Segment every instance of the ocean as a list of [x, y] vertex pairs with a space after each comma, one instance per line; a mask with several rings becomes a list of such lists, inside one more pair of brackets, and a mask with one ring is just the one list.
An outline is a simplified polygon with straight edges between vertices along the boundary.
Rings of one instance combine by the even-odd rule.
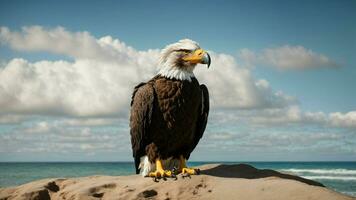
[[[77, 177], [95, 175], [129, 175], [134, 174], [134, 165], [130, 162], [0, 162], [0, 187], [14, 186], [40, 179], [57, 177]], [[189, 166], [196, 166], [211, 163], [222, 163], [229, 164], [246, 163], [260, 169], [271, 169], [294, 174], [323, 183], [327, 187], [336, 191], [352, 196], [356, 196], [356, 162], [189, 162]]]

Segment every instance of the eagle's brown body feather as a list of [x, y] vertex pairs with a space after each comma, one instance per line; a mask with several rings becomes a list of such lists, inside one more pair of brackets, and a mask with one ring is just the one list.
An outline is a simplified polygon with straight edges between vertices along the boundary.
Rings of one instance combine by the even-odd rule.
[[193, 77], [191, 81], [183, 80], [170, 79], [160, 76], [156, 76], [146, 83], [142, 83], [135, 87], [131, 103], [130, 130], [133, 153], [135, 160], [137, 174], [139, 171], [138, 167], [141, 156], [147, 155], [150, 161], [153, 162], [157, 159], [177, 158], [182, 154], [187, 160], [199, 141], [205, 129], [209, 110], [209, 97], [207, 88], [203, 85], [199, 85], [198, 81]]

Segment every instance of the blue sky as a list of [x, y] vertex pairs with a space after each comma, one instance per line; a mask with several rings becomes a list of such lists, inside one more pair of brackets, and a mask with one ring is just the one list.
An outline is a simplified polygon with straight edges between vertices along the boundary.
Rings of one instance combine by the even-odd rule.
[[[355, 160], [356, 150], [354, 143], [356, 136], [356, 95], [353, 88], [356, 83], [355, 55], [356, 50], [355, 1], [299, 1], [295, 2], [275, 1], [175, 1], [90, 1], [0, 1], [0, 56], [1, 66], [0, 95], [11, 100], [0, 100], [0, 133], [4, 144], [0, 151], [0, 160], [130, 160], [130, 150], [117, 148], [128, 143], [127, 104], [118, 98], [126, 95], [132, 86], [155, 73], [155, 60], [161, 48], [182, 38], [191, 38], [213, 53], [215, 71], [203, 72], [199, 69], [197, 76], [211, 88], [214, 101], [206, 136], [192, 158], [197, 160]], [[104, 60], [111, 53], [130, 59], [138, 59], [137, 55], [144, 61], [138, 69], [148, 71], [142, 75], [129, 72], [110, 88], [106, 84], [114, 80], [104, 72], [112, 70], [113, 74], [131, 67], [121, 59], [109, 64]], [[218, 85], [215, 79], [224, 70], [231, 70], [231, 75], [224, 80], [226, 86]], [[84, 94], [97, 101], [91, 111], [80, 100]], [[80, 83], [77, 88], [70, 88], [72, 79], [64, 69], [71, 69], [76, 75]], [[121, 140], [102, 148], [95, 140], [101, 137], [110, 141]], [[98, 91], [106, 87], [108, 93], [120, 90], [119, 95], [104, 95]], [[102, 74], [103, 83], [92, 77], [95, 73]], [[53, 92], [57, 84], [64, 85], [59, 94]], [[78, 138], [81, 132], [80, 143], [68, 142], [69, 138]], [[41, 138], [39, 144], [30, 140], [37, 137]], [[115, 46], [115, 39], [119, 40], [120, 46]], [[121, 54], [133, 49], [133, 53]], [[104, 70], [92, 72], [93, 68]], [[232, 97], [228, 103], [221, 102]], [[108, 53], [108, 47], [115, 49]], [[60, 99], [60, 94], [68, 100]], [[10, 145], [9, 140], [17, 141]], [[58, 63], [59, 59], [66, 63]], [[93, 140], [85, 140], [86, 136]], [[27, 32], [22, 27], [28, 27]], [[25, 70], [35, 70], [30, 73]], [[117, 98], [117, 103], [111, 102]], [[46, 89], [42, 91], [40, 85]]]

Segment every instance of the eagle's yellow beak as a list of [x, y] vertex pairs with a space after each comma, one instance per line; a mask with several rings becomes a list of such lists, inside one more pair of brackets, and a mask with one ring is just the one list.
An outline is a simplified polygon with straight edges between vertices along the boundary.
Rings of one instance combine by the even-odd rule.
[[202, 49], [198, 49], [193, 52], [193, 53], [188, 55], [184, 57], [183, 58], [184, 61], [187, 61], [193, 64], [197, 64], [199, 63], [203, 64], [207, 64], [209, 69], [211, 61], [210, 55], [205, 51]]

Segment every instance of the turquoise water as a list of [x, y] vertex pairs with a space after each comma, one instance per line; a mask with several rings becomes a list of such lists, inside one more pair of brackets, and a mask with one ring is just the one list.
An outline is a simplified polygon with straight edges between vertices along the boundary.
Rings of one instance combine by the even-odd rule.
[[[68, 162], [32, 163], [28, 162], [22, 163], [4, 163], [4, 162], [0, 164], [0, 187], [15, 186], [35, 180], [46, 178], [71, 177], [75, 177], [95, 175], [129, 175], [134, 173], [134, 164], [130, 162]], [[356, 162], [244, 162], [260, 169], [272, 169], [291, 173], [310, 179], [315, 180], [322, 183], [329, 188], [352, 196], [356, 196]], [[214, 162], [190, 162], [190, 166], [195, 166]], [[240, 163], [242, 162], [224, 162], [222, 163], [231, 164]]]

